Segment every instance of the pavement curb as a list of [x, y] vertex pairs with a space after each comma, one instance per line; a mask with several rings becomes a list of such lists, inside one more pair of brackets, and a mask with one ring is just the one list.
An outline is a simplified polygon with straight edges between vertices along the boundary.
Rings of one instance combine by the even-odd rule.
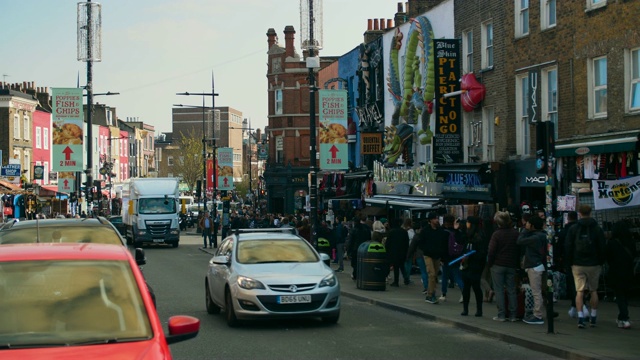
[[[447, 318], [419, 311], [413, 309], [398, 305], [342, 290], [340, 295], [370, 304], [416, 316], [427, 320], [449, 325], [450, 326], [499, 340], [553, 356], [565, 359], [578, 360], [591, 360], [614, 359], [595, 354], [591, 355], [581, 352], [562, 349], [532, 340], [495, 331], [468, 324], [461, 321], [457, 321]], [[562, 336], [561, 332], [554, 335]]]

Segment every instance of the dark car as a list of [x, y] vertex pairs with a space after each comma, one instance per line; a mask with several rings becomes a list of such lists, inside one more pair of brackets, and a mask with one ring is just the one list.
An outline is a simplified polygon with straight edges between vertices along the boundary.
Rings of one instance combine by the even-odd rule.
[[114, 226], [119, 232], [123, 237], [126, 236], [126, 230], [125, 226], [123, 222], [122, 216], [118, 215], [116, 216], [112, 216], [108, 217], [108, 219]]

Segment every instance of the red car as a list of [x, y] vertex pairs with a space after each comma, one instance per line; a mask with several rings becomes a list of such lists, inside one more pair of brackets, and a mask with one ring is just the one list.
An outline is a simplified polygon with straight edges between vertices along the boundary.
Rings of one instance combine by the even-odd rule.
[[169, 344], [189, 339], [198, 335], [201, 321], [191, 316], [173, 316], [168, 321], [169, 334], [165, 335], [159, 319], [139, 268], [125, 247], [91, 243], [37, 243], [28, 244], [5, 245], [0, 252], [0, 338], [0, 359], [93, 359], [171, 359]]

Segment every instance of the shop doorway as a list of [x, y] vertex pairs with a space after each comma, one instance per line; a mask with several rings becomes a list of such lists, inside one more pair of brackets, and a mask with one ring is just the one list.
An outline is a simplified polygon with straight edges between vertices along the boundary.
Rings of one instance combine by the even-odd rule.
[[546, 195], [544, 187], [520, 187], [520, 195], [519, 204], [525, 202], [529, 204], [534, 207], [545, 206], [545, 199]]
[[283, 197], [273, 197], [275, 198], [271, 198], [271, 213], [276, 214], [285, 214], [284, 199]]

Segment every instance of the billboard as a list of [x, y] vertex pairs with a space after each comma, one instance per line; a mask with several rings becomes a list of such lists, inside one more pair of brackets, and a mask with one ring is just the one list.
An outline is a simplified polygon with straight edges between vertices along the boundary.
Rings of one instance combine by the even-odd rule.
[[80, 88], [52, 88], [52, 121], [53, 125], [52, 142], [53, 171], [83, 171], [83, 154], [84, 150], [83, 141], [84, 137], [83, 130], [84, 117], [83, 112], [83, 90]]
[[320, 113], [319, 118], [320, 127], [319, 132], [320, 160], [320, 168], [324, 170], [326, 169], [337, 170], [348, 170], [348, 164], [347, 123], [347, 90], [319, 90]]

